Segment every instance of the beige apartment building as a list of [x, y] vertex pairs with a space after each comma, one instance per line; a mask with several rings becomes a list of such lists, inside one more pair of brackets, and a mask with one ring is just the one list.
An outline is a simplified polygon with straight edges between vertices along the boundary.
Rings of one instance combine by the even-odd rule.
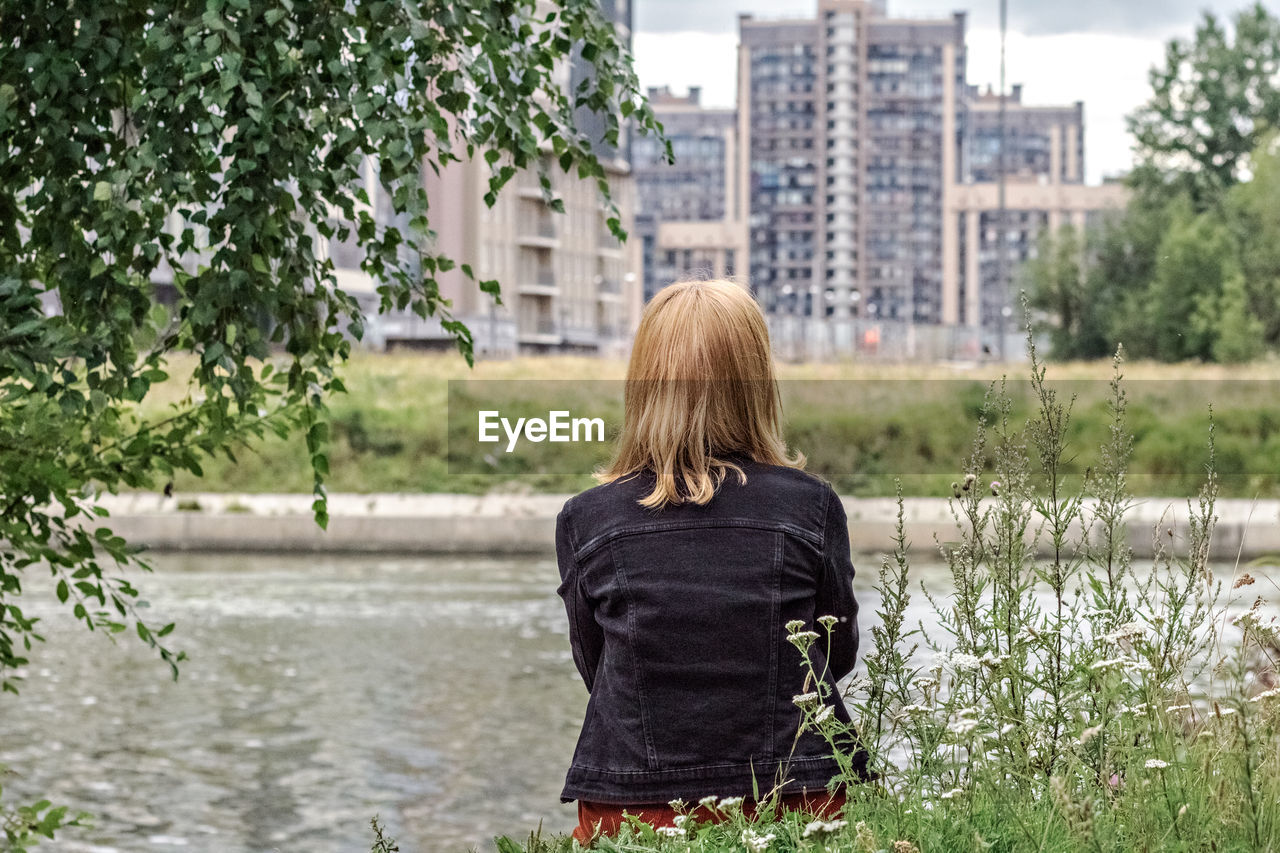
[[1039, 235], [1069, 223], [1082, 230], [1093, 218], [1124, 207], [1128, 193], [1122, 184], [1085, 185], [1082, 102], [1069, 106], [1039, 106], [1023, 104], [1021, 86], [1015, 85], [1005, 99], [1005, 250], [1008, 263], [1005, 286], [1001, 285], [999, 267], [1000, 193], [998, 180], [1000, 96], [970, 88], [967, 106], [966, 182], [947, 185], [943, 201], [944, 215], [941, 323], [978, 329], [998, 326], [1015, 311], [1018, 267], [1033, 256]]
[[[436, 248], [459, 266], [436, 275], [442, 297], [450, 302], [450, 314], [469, 328], [477, 357], [505, 357], [520, 353], [568, 352], [616, 356], [627, 351], [643, 305], [639, 240], [635, 236], [636, 190], [630, 159], [630, 129], [623, 127], [616, 148], [603, 143], [603, 118], [581, 108], [575, 115], [576, 128], [587, 136], [605, 172], [627, 241], [620, 244], [606, 225], [612, 213], [602, 202], [595, 179], [584, 180], [562, 169], [546, 147], [541, 166], [551, 180], [551, 198], [543, 197], [536, 170], [521, 171], [500, 191], [492, 208], [483, 202], [492, 168], [481, 156], [434, 171], [424, 170]], [[373, 281], [359, 269], [360, 255], [353, 245], [330, 244], [340, 285], [358, 297], [367, 315], [366, 341], [370, 346], [452, 350], [455, 338], [442, 328], [439, 318], [422, 319], [408, 311], [379, 315]], [[630, 46], [632, 14], [630, 0], [602, 0], [601, 11], [614, 23], [621, 41]], [[573, 57], [555, 68], [556, 84], [571, 93], [593, 70], [588, 62]], [[369, 165], [363, 180], [376, 222], [394, 222], [394, 214]], [[477, 281], [496, 280], [501, 288], [500, 303], [479, 289]], [[563, 201], [564, 213], [551, 209], [552, 197]], [[468, 279], [460, 269], [468, 264], [477, 280]]]
[[[625, 352], [642, 308], [639, 243], [633, 239], [621, 244], [609, 231], [606, 221], [611, 214], [602, 203], [595, 183], [565, 173], [549, 156], [543, 164], [552, 180], [553, 195], [564, 202], [564, 214], [553, 211], [541, 192], [536, 171], [519, 172], [499, 194], [492, 209], [484, 203], [490, 166], [481, 158], [451, 165], [426, 177], [432, 227], [437, 233], [436, 247], [460, 266], [436, 275], [442, 297], [451, 302], [450, 312], [471, 330], [477, 357], [505, 357], [520, 353], [561, 352], [614, 355]], [[353, 247], [334, 245], [331, 250], [340, 286], [358, 297], [366, 310], [368, 344], [387, 348], [452, 349], [453, 339], [435, 318], [423, 319], [407, 311], [378, 315], [373, 281], [359, 269], [359, 256]], [[624, 231], [634, 228], [634, 182], [624, 159], [603, 159]], [[497, 280], [501, 286], [500, 305], [461, 272], [460, 265], [468, 264], [478, 280]], [[372, 181], [371, 205], [378, 209], [382, 190]]]

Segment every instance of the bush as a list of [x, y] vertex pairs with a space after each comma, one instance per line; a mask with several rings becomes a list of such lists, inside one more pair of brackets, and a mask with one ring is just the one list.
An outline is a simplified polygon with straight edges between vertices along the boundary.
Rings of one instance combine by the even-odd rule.
[[[1108, 400], [1109, 428], [1085, 477], [1065, 476], [1072, 399], [1057, 398], [1032, 347], [1031, 384], [1034, 412], [1017, 428], [1005, 379], [988, 387], [969, 457], [951, 490], [958, 541], [938, 544], [955, 588], [945, 599], [913, 584], [900, 488], [896, 547], [883, 559], [875, 584], [881, 603], [859, 675], [845, 689], [853, 730], [826, 711], [830, 696], [803, 698], [806, 724], [825, 736], [846, 769], [832, 786], [854, 779], [844, 743], [857, 736], [872, 753], [877, 782], [851, 785], [844, 820], [824, 822], [776, 812], [776, 787], [754, 819], [729, 802], [718, 802], [719, 823], [686, 818], [680, 827], [656, 830], [638, 823], [596, 844], [602, 850], [756, 851], [1101, 850], [1261, 850], [1280, 846], [1280, 687], [1276, 687], [1280, 632], [1248, 588], [1255, 580], [1238, 566], [1230, 579], [1216, 576], [1208, 561], [1217, 492], [1212, 407], [1207, 438], [1209, 463], [1197, 498], [1188, 501], [1189, 535], [1181, 544], [1163, 524], [1152, 532], [1158, 550], [1151, 571], [1134, 572], [1124, 521], [1131, 500], [1125, 476], [1133, 451], [1118, 351]], [[499, 838], [500, 850], [536, 853], [573, 848], [570, 838], [543, 839], [539, 833], [521, 845]], [[906, 625], [906, 607], [913, 593], [928, 597], [937, 629]], [[810, 646], [827, 626], [792, 624], [787, 629], [812, 670]], [[1050, 545], [1048, 558], [1036, 558], [1039, 542]]]

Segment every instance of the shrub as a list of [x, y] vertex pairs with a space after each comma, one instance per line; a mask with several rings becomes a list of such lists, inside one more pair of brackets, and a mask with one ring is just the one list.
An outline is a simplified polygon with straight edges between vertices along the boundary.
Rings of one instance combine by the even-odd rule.
[[[1163, 521], [1152, 533], [1157, 555], [1150, 570], [1134, 568], [1124, 517], [1132, 501], [1125, 477], [1133, 450], [1118, 350], [1108, 399], [1109, 429], [1084, 477], [1065, 476], [1072, 399], [1062, 400], [1045, 384], [1045, 370], [1031, 345], [1032, 416], [1016, 427], [1007, 380], [992, 383], [984, 397], [974, 442], [950, 497], [958, 538], [938, 545], [955, 590], [944, 598], [914, 580], [909, 560], [900, 487], [895, 548], [882, 561], [875, 584], [881, 602], [860, 673], [844, 690], [852, 728], [824, 709], [831, 697], [807, 707], [804, 724], [823, 734], [846, 770], [831, 785], [853, 779], [846, 743], [855, 736], [871, 751], [877, 782], [850, 785], [845, 820], [824, 822], [776, 812], [776, 787], [755, 819], [729, 808], [717, 824], [687, 818], [680, 827], [661, 831], [636, 823], [597, 845], [603, 850], [894, 850], [1180, 850], [1275, 849], [1280, 840], [1280, 694], [1277, 684], [1280, 632], [1249, 588], [1256, 580], [1238, 565], [1229, 579], [1216, 574], [1208, 559], [1217, 493], [1213, 420], [1210, 406], [1206, 475], [1197, 497], [1187, 501], [1188, 533], [1183, 543]], [[907, 604], [916, 593], [929, 599], [933, 628], [906, 623]], [[573, 841], [536, 836], [523, 846], [528, 853], [571, 849]], [[809, 644], [799, 641], [805, 664], [820, 685]], [[828, 625], [791, 625], [793, 638]], [[499, 839], [500, 850], [522, 849], [509, 839]]]

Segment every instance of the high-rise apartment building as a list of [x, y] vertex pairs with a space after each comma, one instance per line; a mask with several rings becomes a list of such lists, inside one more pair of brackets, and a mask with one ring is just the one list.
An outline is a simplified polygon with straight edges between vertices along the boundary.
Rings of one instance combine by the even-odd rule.
[[[617, 355], [627, 350], [643, 304], [639, 240], [618, 241], [606, 226], [610, 213], [601, 203], [594, 178], [586, 181], [559, 168], [548, 148], [543, 160], [555, 196], [563, 201], [565, 213], [555, 213], [543, 197], [535, 171], [527, 171], [512, 178], [491, 209], [483, 202], [491, 167], [480, 157], [424, 174], [431, 204], [431, 225], [437, 233], [436, 246], [460, 265], [468, 263], [478, 280], [496, 279], [500, 283], [502, 304], [497, 305], [457, 268], [436, 275], [442, 296], [452, 302], [450, 312], [471, 330], [477, 355], [509, 355], [525, 352], [574, 352]], [[330, 247], [340, 284], [359, 298], [370, 314], [366, 338], [374, 345], [453, 348], [453, 337], [442, 328], [438, 318], [423, 319], [404, 311], [376, 317], [372, 280], [359, 269], [359, 256], [350, 246], [334, 245]], [[580, 108], [574, 117], [579, 130], [594, 142], [625, 231], [634, 232], [635, 185], [630, 162], [630, 135], [624, 127], [617, 146], [603, 145], [603, 119]], [[601, 0], [602, 13], [614, 22], [622, 42], [631, 45], [631, 0]], [[559, 69], [560, 83], [570, 93], [592, 68], [577, 53]], [[378, 221], [388, 221], [389, 211], [371, 171], [365, 180]]]
[[900, 20], [884, 17], [884, 5], [858, 0], [820, 0], [816, 20], [758, 20], [740, 15], [740, 111], [750, 173], [751, 279], [766, 307], [775, 313], [810, 318], [868, 315], [937, 323], [940, 308], [941, 218], [943, 188], [954, 179], [965, 66], [965, 15], [935, 20]]
[[866, 240], [864, 270], [866, 310], [871, 315], [920, 323], [938, 323], [941, 309], [942, 203], [948, 188], [955, 181], [960, 133], [964, 119], [963, 93], [966, 61], [964, 12], [947, 19], [918, 21], [871, 18], [866, 43], [866, 86], [862, 95], [867, 105], [864, 208]]
[[[1040, 234], [1068, 223], [1081, 228], [1099, 214], [1125, 205], [1125, 187], [1116, 183], [1093, 186], [1085, 185], [1083, 102], [1065, 106], [1043, 106], [1023, 104], [1021, 86], [1015, 84], [1004, 100], [1002, 122], [1000, 96], [971, 87], [967, 89], [964, 182], [950, 190], [946, 199], [944, 241], [946, 248], [942, 273], [943, 322], [978, 329], [1014, 328], [1020, 324], [1009, 319], [1017, 310], [1018, 267], [1034, 255]], [[1001, 275], [1001, 213], [999, 180], [1002, 124], [1004, 143], [1004, 271]]]
[[[1084, 104], [1080, 100], [1069, 106], [1030, 105], [1022, 103], [1022, 85], [1014, 84], [1005, 98], [1004, 133], [1005, 146], [1004, 169], [1007, 178], [1017, 180], [1033, 179], [1051, 183], [1084, 184]], [[998, 178], [1001, 137], [1000, 98], [989, 86], [984, 93], [974, 84], [966, 89], [968, 118], [964, 143], [966, 182], [994, 183]]]
[[1007, 253], [1011, 269], [1032, 252], [1038, 231], [1124, 202], [1121, 186], [1084, 186], [1083, 107], [1035, 107], [1022, 104], [1019, 86], [1005, 100], [1002, 126], [998, 97], [981, 94], [966, 82], [966, 15], [960, 11], [947, 18], [901, 19], [888, 16], [883, 3], [866, 0], [819, 0], [815, 18], [775, 20], [739, 16], [739, 135], [743, 143], [742, 182], [750, 188], [747, 216], [751, 283], [787, 350], [812, 356], [852, 351], [867, 320], [912, 330], [929, 325], [974, 329], [968, 340], [948, 339], [942, 350], [972, 352], [982, 345], [981, 331], [1005, 316], [1012, 299], [998, 272], [999, 150], [1004, 139], [1006, 229], [1013, 235]]
[[700, 106], [700, 90], [693, 86], [685, 96], [677, 96], [665, 87], [649, 89], [648, 99], [672, 146], [676, 163], [665, 163], [663, 145], [653, 136], [633, 140], [632, 163], [638, 204], [634, 237], [641, 246], [645, 300], [667, 283], [689, 277], [735, 278], [746, 261], [745, 233], [741, 227], [745, 199], [740, 180], [736, 111], [730, 108], [713, 109]]
[[818, 21], [757, 21], [749, 15], [740, 15], [738, 121], [744, 151], [741, 181], [748, 189], [749, 280], [765, 310], [771, 313], [809, 313], [818, 296], [815, 262], [823, 208], [819, 169], [824, 137], [818, 126], [820, 104]]

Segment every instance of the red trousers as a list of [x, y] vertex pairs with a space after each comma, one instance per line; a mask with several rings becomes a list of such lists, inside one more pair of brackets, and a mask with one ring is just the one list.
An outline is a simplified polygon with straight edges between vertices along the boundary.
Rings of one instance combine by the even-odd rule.
[[[677, 812], [667, 804], [644, 804], [622, 805], [578, 801], [579, 825], [573, 830], [573, 837], [584, 847], [599, 835], [614, 835], [625, 822], [624, 813], [637, 816], [641, 821], [655, 827], [673, 826]], [[845, 792], [841, 790], [833, 794], [824, 791], [783, 795], [780, 807], [785, 810], [798, 811], [829, 819], [840, 815], [846, 800]], [[722, 819], [721, 815], [705, 807], [694, 805], [687, 813], [701, 822], [715, 822]], [[742, 806], [744, 813], [749, 817], [754, 816], [756, 804], [753, 800], [745, 799]]]

